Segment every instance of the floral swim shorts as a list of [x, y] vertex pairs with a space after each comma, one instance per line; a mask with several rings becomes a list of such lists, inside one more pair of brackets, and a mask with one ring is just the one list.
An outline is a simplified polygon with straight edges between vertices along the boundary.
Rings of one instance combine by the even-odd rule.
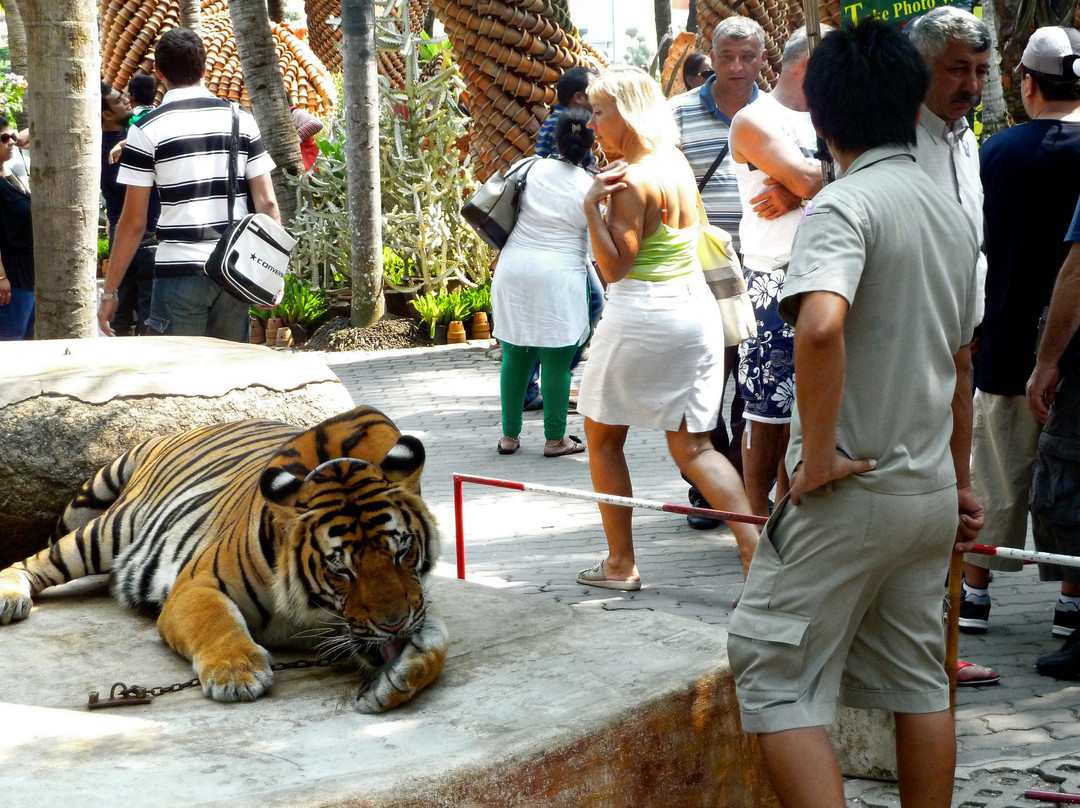
[[793, 328], [784, 322], [778, 312], [778, 303], [786, 273], [785, 267], [762, 271], [743, 268], [746, 282], [757, 320], [757, 334], [739, 345], [738, 389], [745, 402], [744, 417], [759, 422], [783, 424], [791, 421], [795, 395]]

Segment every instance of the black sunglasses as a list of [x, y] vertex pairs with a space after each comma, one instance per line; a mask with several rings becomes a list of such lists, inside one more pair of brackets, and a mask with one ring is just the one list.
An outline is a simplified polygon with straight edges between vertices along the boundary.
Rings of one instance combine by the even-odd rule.
[[714, 70], [710, 69], [706, 69], [697, 73], [698, 76], [707, 79], [714, 75]]
[[15, 142], [17, 139], [17, 134], [13, 133], [0, 133], [0, 144], [6, 145], [6, 144]]

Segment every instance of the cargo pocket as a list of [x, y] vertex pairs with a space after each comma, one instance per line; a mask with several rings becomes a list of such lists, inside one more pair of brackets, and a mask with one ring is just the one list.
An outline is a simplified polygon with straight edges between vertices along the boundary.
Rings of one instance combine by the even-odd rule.
[[1029, 497], [1029, 507], [1033, 515], [1047, 523], [1072, 527], [1080, 523], [1080, 462], [1045, 451], [1049, 442], [1045, 433], [1040, 439], [1040, 450], [1033, 465]]
[[797, 699], [801, 691], [800, 682], [806, 654], [806, 636], [811, 619], [802, 615], [765, 610], [741, 603], [733, 614], [729, 627], [728, 656], [737, 683], [740, 702], [744, 710], [752, 711]]

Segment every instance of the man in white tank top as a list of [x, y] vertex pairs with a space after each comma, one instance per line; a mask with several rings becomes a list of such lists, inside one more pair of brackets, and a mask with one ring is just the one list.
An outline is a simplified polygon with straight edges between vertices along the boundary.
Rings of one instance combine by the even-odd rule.
[[[792, 328], [778, 316], [777, 305], [794, 236], [802, 216], [801, 202], [814, 196], [822, 187], [820, 162], [812, 158], [816, 148], [816, 135], [808, 113], [802, 88], [809, 52], [805, 28], [792, 33], [784, 49], [781, 75], [773, 92], [737, 113], [732, 121], [730, 143], [742, 207], [739, 230], [745, 276], [758, 321], [758, 334], [740, 345], [738, 385], [745, 402], [746, 428], [742, 444], [744, 483], [755, 514], [769, 514], [769, 494], [776, 481], [778, 499], [787, 492], [787, 480], [783, 465], [795, 394]], [[761, 196], [771, 188], [780, 188], [790, 198], [788, 206], [779, 206], [772, 197]]]

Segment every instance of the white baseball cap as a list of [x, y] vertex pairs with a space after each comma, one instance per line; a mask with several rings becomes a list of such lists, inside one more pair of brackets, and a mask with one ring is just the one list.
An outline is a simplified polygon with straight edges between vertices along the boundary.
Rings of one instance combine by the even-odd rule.
[[1075, 78], [1080, 76], [1080, 32], [1073, 28], [1049, 26], [1037, 29], [1031, 36], [1023, 53], [1021, 64], [1025, 69], [1056, 78]]

